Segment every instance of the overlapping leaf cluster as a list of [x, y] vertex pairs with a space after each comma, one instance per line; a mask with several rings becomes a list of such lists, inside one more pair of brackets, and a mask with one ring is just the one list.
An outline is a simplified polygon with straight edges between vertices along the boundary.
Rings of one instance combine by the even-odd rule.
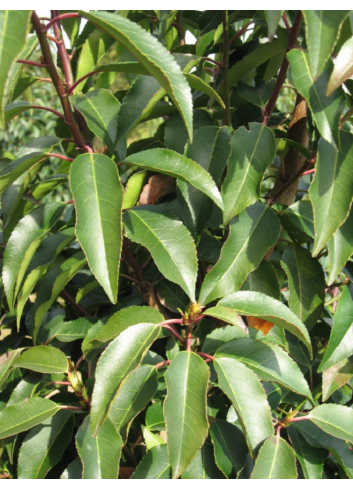
[[[17, 156], [1, 148], [0, 186], [2, 217], [2, 249], [0, 369], [0, 478], [169, 479], [353, 478], [353, 283], [353, 239], [351, 206], [353, 197], [352, 50], [353, 13], [349, 11], [129, 11], [116, 12], [52, 11], [53, 36], [48, 42], [43, 23], [29, 11], [0, 11], [0, 122], [4, 131], [11, 120], [39, 107], [31, 101], [30, 86], [41, 81], [30, 73], [39, 42], [43, 65], [62, 103], [62, 114], [54, 110], [55, 132], [24, 143]], [[133, 140], [130, 135], [150, 120], [158, 129], [146, 139]], [[52, 157], [61, 159], [60, 171], [43, 180], [40, 172]], [[71, 190], [72, 200], [54, 203], [51, 193], [62, 184]], [[116, 74], [123, 78], [126, 90], [116, 90]], [[286, 90], [292, 112], [282, 111]], [[197, 38], [194, 44], [185, 43], [186, 30]], [[69, 39], [72, 52], [62, 42], [62, 27]], [[48, 43], [53, 41], [59, 55], [56, 62]]]

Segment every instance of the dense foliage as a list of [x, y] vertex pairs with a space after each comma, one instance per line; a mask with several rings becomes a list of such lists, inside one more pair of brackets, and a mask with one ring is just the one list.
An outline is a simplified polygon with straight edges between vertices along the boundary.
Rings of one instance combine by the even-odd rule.
[[353, 35], [352, 11], [51, 11], [52, 19], [39, 19], [34, 11], [0, 11], [0, 120], [2, 128], [0, 183], [2, 221], [0, 361], [0, 478], [156, 478], [210, 479], [353, 478], [353, 325], [353, 216], [351, 209], [353, 194]]

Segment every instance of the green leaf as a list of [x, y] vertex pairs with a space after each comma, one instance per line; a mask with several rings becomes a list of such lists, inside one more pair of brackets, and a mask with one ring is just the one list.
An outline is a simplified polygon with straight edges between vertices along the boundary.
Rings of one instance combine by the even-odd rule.
[[269, 406], [265, 392], [257, 377], [251, 370], [241, 363], [233, 358], [218, 358], [214, 360], [214, 367], [218, 376], [218, 384], [221, 390], [225, 393], [232, 403], [239, 417], [250, 452], [254, 453], [257, 445], [273, 434], [273, 430], [270, 406]]
[[19, 330], [23, 310], [27, 301], [35, 286], [47, 270], [49, 266], [66, 245], [70, 243], [74, 238], [74, 228], [68, 228], [49, 236], [45, 237], [35, 252], [27, 270], [27, 274], [25, 277], [22, 288], [20, 291], [17, 306], [17, 326]]
[[88, 126], [92, 131], [107, 147], [113, 153], [115, 149], [115, 143], [117, 131], [118, 118], [120, 107], [120, 103], [109, 90], [103, 89], [94, 90], [82, 95], [75, 95], [71, 97], [72, 104], [83, 114]]
[[293, 448], [296, 456], [300, 463], [304, 475], [306, 479], [322, 479], [322, 475], [324, 460], [326, 454], [324, 450], [319, 448], [315, 448], [308, 444], [304, 437], [291, 425], [286, 428]]
[[52, 374], [66, 373], [68, 370], [68, 361], [64, 353], [59, 349], [48, 346], [38, 346], [29, 349], [23, 352], [18, 359], [14, 362], [14, 366], [24, 368], [38, 372]]
[[276, 215], [269, 208], [258, 202], [243, 211], [242, 213], [231, 221], [229, 236], [222, 249], [220, 258], [214, 267], [206, 276], [201, 288], [199, 300], [201, 303], [206, 304], [218, 298], [230, 293], [235, 292], [240, 288], [249, 272], [253, 271], [259, 264], [268, 249], [274, 245], [278, 238], [280, 230], [280, 222]]
[[171, 466], [169, 462], [167, 446], [165, 445], [158, 445], [147, 452], [147, 454], [143, 458], [132, 475], [130, 479], [170, 479], [171, 471]]
[[5, 130], [5, 122], [3, 109], [4, 105], [4, 100], [9, 87], [10, 76], [12, 67], [25, 46], [28, 29], [29, 19], [31, 14], [31, 10], [0, 10], [0, 62], [1, 66], [0, 81], [0, 128]]
[[202, 79], [195, 75], [191, 74], [185, 74], [186, 79], [191, 88], [201, 91], [216, 101], [224, 108], [226, 108], [222, 99], [213, 88], [202, 80]]
[[[108, 33], [95, 28], [95, 30], [90, 33], [88, 37], [83, 44], [80, 50], [80, 54], [77, 65], [76, 76], [76, 81], [88, 73], [94, 70], [99, 62], [106, 54], [109, 49], [114, 43], [114, 41]], [[76, 87], [77, 92], [82, 90], [86, 83], [86, 79]]]
[[118, 479], [119, 465], [123, 443], [120, 436], [115, 430], [113, 423], [108, 418], [103, 424], [98, 434], [93, 438], [90, 428], [90, 417], [87, 416], [78, 430], [76, 437], [76, 445], [83, 467], [82, 479]]
[[240, 316], [232, 309], [227, 307], [220, 306], [217, 306], [206, 309], [203, 313], [203, 315], [213, 317], [218, 319], [237, 328], [240, 336], [245, 336], [248, 334], [248, 330]]
[[40, 383], [44, 375], [32, 372], [31, 372], [23, 378], [16, 386], [12, 392], [7, 405], [8, 406], [15, 404], [27, 398], [30, 398]]
[[164, 403], [164, 413], [167, 429], [169, 458], [172, 468], [173, 478], [177, 479], [183, 473], [202, 446], [208, 433], [208, 424], [206, 414], [206, 395], [209, 378], [209, 369], [204, 360], [192, 352], [180, 352], [172, 361], [167, 370], [165, 376], [167, 387], [167, 396]]
[[313, 250], [313, 256], [316, 256], [329, 241], [337, 230], [345, 221], [350, 210], [353, 191], [353, 176], [351, 170], [353, 162], [353, 135], [345, 131], [341, 131], [340, 136], [341, 146], [341, 150], [339, 151], [322, 139], [320, 139], [318, 149], [318, 160], [316, 166], [316, 170], [314, 179], [310, 187], [309, 194], [314, 210], [314, 222], [316, 234]]
[[158, 324], [164, 321], [163, 315], [153, 308], [148, 306], [131, 306], [114, 313], [109, 319], [97, 332], [91, 342], [91, 343], [95, 344], [95, 342], [102, 343], [108, 343], [129, 327], [141, 323], [146, 322], [156, 324]]
[[15, 117], [26, 111], [31, 109], [32, 107], [30, 103], [25, 101], [17, 101], [19, 102], [14, 102], [5, 106], [4, 109], [5, 122], [8, 122]]
[[144, 365], [130, 373], [122, 383], [117, 395], [111, 405], [108, 417], [112, 422], [116, 430], [121, 436], [124, 443], [127, 441], [127, 437], [130, 426], [133, 420], [145, 407], [155, 394], [158, 386], [157, 375], [157, 371], [155, 367], [150, 365]]
[[226, 224], [235, 216], [259, 199], [260, 195], [260, 188], [263, 177], [266, 170], [275, 159], [276, 149], [275, 139], [273, 131], [264, 125], [254, 122], [249, 124], [249, 131], [243, 126], [236, 131], [231, 141], [232, 152], [228, 162], [228, 169], [226, 178], [222, 187], [222, 196], [224, 203], [224, 224]]
[[13, 311], [14, 303], [28, 266], [36, 250], [47, 233], [59, 220], [65, 209], [65, 205], [57, 203], [48, 203], [38, 207], [22, 219], [12, 234], [8, 242], [4, 255], [4, 262], [2, 275], [3, 279], [4, 287], [8, 302], [11, 311]]
[[342, 23], [349, 12], [348, 10], [332, 10], [328, 11], [322, 10], [304, 10], [303, 13], [305, 19], [306, 29], [306, 39], [310, 61], [311, 72], [314, 79], [320, 75], [325, 64], [333, 52], [338, 39]]
[[31, 309], [32, 325], [32, 335], [34, 344], [36, 344], [39, 331], [43, 320], [50, 307], [62, 291], [66, 285], [87, 262], [82, 253], [78, 252], [47, 273], [42, 281], [37, 293], [35, 302]]
[[186, 293], [190, 297], [191, 301], [195, 301], [195, 285], [197, 273], [197, 265], [196, 248], [192, 238], [189, 232], [182, 222], [176, 220], [174, 215], [165, 210], [159, 210], [157, 206], [139, 206], [129, 210], [124, 213], [123, 218], [126, 233], [129, 239], [146, 247], [151, 254], [160, 272], [169, 280], [179, 285]]
[[128, 374], [139, 366], [145, 354], [152, 344], [157, 338], [161, 328], [153, 324], [144, 323], [133, 326], [122, 332], [105, 350], [101, 356], [97, 366], [92, 400], [91, 419], [92, 432], [95, 437], [107, 416], [113, 402], [118, 392], [119, 387]]
[[8, 187], [24, 173], [27, 171], [32, 169], [38, 164], [45, 160], [47, 156], [41, 152], [31, 152], [26, 154], [19, 158], [12, 161], [5, 166], [0, 172], [0, 194], [2, 194], [5, 190]]
[[306, 346], [310, 354], [312, 354], [311, 344], [309, 335], [305, 326], [295, 314], [282, 303], [270, 297], [258, 292], [248, 292], [242, 291], [225, 297], [217, 304], [219, 305], [233, 308], [240, 314], [246, 316], [255, 316], [275, 324], [291, 333], [302, 341]]
[[207, 353], [212, 355], [224, 344], [236, 338], [240, 338], [244, 337], [244, 332], [240, 329], [233, 326], [224, 326], [226, 327], [215, 328], [211, 333], [207, 335], [202, 346], [202, 352]]
[[186, 182], [202, 192], [212, 200], [219, 208], [223, 209], [223, 201], [214, 181], [208, 172], [203, 169], [200, 165], [188, 158], [168, 149], [156, 148], [133, 154], [124, 160], [122, 163], [134, 165], [149, 170], [168, 175]]
[[353, 253], [353, 211], [352, 207], [346, 220], [336, 232], [328, 243], [328, 249], [330, 258], [329, 273], [328, 285], [331, 285], [336, 279], [341, 272], [345, 264]]
[[265, 344], [260, 341], [248, 338], [241, 338], [230, 341], [219, 348], [215, 354], [216, 358], [222, 358], [226, 357], [233, 358], [241, 362], [253, 371], [261, 381], [277, 382], [288, 389], [311, 399], [312, 397], [309, 387], [301, 371], [296, 363], [290, 358], [286, 352], [279, 347], [273, 344]]
[[245, 463], [248, 452], [244, 436], [240, 429], [229, 422], [219, 419], [215, 419], [212, 423], [210, 433], [214, 447], [214, 454], [217, 465], [228, 479], [232, 479], [236, 478], [236, 474], [242, 469]]
[[11, 373], [13, 369], [13, 364], [21, 353], [23, 349], [17, 349], [15, 350], [11, 350], [7, 352], [0, 356], [0, 393], [6, 386], [7, 380]]
[[335, 314], [329, 342], [321, 362], [318, 368], [318, 373], [326, 370], [335, 364], [353, 354], [353, 285], [346, 286], [338, 302], [338, 305]]
[[353, 74], [353, 63], [351, 54], [353, 49], [353, 39], [349, 38], [343, 45], [335, 59], [335, 63], [333, 69], [327, 88], [326, 95], [329, 96], [343, 83], [349, 78], [351, 78]]
[[149, 450], [156, 446], [165, 444], [165, 441], [158, 435], [154, 433], [153, 433], [147, 428], [143, 425], [141, 425], [142, 433], [143, 438], [146, 445], [146, 449]]
[[313, 210], [311, 202], [308, 200], [301, 200], [296, 202], [287, 208], [284, 215], [287, 215], [292, 223], [300, 230], [304, 232], [312, 238], [315, 238], [314, 223]]
[[206, 442], [198, 452], [182, 475], [182, 479], [224, 479], [223, 473], [219, 469], [216, 464], [212, 445]]
[[350, 381], [353, 376], [353, 363], [351, 359], [344, 359], [323, 371], [322, 384], [322, 398], [323, 402], [327, 401], [332, 394], [338, 389]]
[[333, 436], [353, 443], [353, 408], [341, 405], [327, 403], [316, 407], [311, 411], [308, 416], [312, 422], [316, 424], [320, 429]]
[[57, 404], [47, 399], [37, 397], [24, 400], [7, 407], [0, 412], [0, 439], [5, 438], [29, 429], [44, 421], [54, 415], [60, 408]]
[[288, 246], [283, 253], [281, 263], [288, 277], [289, 294], [289, 299], [288, 304], [290, 308], [301, 320], [308, 328], [312, 328], [320, 317], [324, 307], [325, 287], [325, 280], [324, 273], [320, 264], [316, 259], [312, 258], [311, 253], [307, 250], [298, 246]]
[[[215, 182], [218, 183], [226, 166], [231, 150], [230, 144], [231, 134], [227, 128], [221, 128], [214, 126], [204, 126], [195, 131], [194, 135], [194, 139], [187, 149], [187, 157], [199, 164], [205, 170], [210, 173]], [[204, 193], [196, 189], [191, 185], [179, 179], [178, 186], [180, 193], [178, 196], [178, 201], [181, 208], [185, 223], [189, 229], [194, 234], [199, 235], [205, 226], [213, 208], [213, 203]]]
[[68, 466], [64, 471], [61, 476], [60, 479], [82, 479], [82, 474], [83, 470], [82, 463], [79, 457], [77, 456]]
[[159, 431], [165, 431], [165, 423], [162, 405], [162, 401], [159, 401], [154, 403], [149, 406], [146, 412], [145, 421], [147, 427], [152, 431], [156, 430]]
[[292, 426], [303, 435], [309, 444], [315, 447], [324, 448], [328, 449], [332, 455], [338, 462], [349, 478], [353, 479], [353, 467], [352, 452], [350, 449], [348, 444], [344, 441], [334, 437], [324, 432], [312, 422], [308, 420], [309, 421], [301, 421], [296, 423]]
[[156, 39], [137, 24], [127, 19], [115, 14], [100, 12], [82, 12], [82, 15], [94, 24], [103, 29], [123, 46], [128, 49], [133, 56], [154, 76], [166, 91], [178, 109], [182, 116], [188, 131], [190, 139], [192, 139], [192, 101], [190, 89], [179, 67], [172, 56]]
[[269, 99], [272, 92], [275, 84], [275, 80], [271, 80], [271, 82], [267, 83], [263, 83], [257, 86], [253, 87], [243, 82], [239, 82], [236, 91], [237, 95], [248, 101], [253, 104], [259, 107], [264, 107]]
[[251, 475], [251, 479], [297, 479], [296, 463], [294, 451], [286, 441], [278, 436], [271, 436], [263, 445], [256, 460], [254, 469]]
[[268, 35], [269, 41], [272, 41], [273, 39], [279, 23], [282, 17], [283, 10], [265, 10], [264, 13], [268, 28]]
[[314, 81], [310, 71], [309, 60], [308, 53], [302, 50], [294, 49], [287, 54], [290, 64], [290, 70], [292, 81], [295, 87], [299, 92], [307, 101], [310, 107], [315, 122], [322, 137], [335, 148], [339, 146], [339, 126], [340, 118], [344, 105], [344, 94], [341, 88], [337, 90], [329, 97], [326, 96], [326, 90], [333, 64], [329, 58], [321, 75]]
[[[107, 294], [112, 303], [116, 303], [117, 299], [119, 270], [122, 238], [121, 215], [123, 192], [116, 166], [113, 161], [104, 155], [90, 154], [85, 154], [77, 157], [72, 164], [70, 172], [70, 185], [74, 199], [77, 213], [76, 232], [77, 237], [87, 258], [88, 263], [94, 275]], [[94, 228], [90, 227], [92, 222], [96, 223]]]
[[260, 263], [257, 269], [249, 273], [240, 290], [249, 291], [261, 292], [274, 298], [280, 300], [281, 295], [280, 288], [277, 275], [275, 270], [271, 263], [264, 258]]
[[19, 452], [18, 465], [18, 479], [44, 479], [49, 470], [59, 462], [66, 448], [70, 441], [74, 427], [74, 417], [72, 412], [68, 411], [59, 411], [49, 420], [36, 426], [27, 434]]

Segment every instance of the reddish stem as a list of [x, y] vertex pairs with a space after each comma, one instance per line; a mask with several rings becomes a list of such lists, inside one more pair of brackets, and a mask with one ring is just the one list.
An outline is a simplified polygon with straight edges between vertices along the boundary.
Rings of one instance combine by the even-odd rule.
[[286, 16], [285, 12], [283, 12], [282, 17], [284, 23], [286, 27], [286, 28], [290, 33], [291, 29]]
[[316, 168], [312, 169], [311, 169], [303, 173], [302, 176], [309, 175], [307, 174], [315, 173], [316, 169]]
[[253, 21], [249, 21], [245, 26], [236, 33], [230, 41], [230, 45], [231, 44], [246, 31], [249, 25], [253, 23]]
[[287, 47], [276, 81], [275, 85], [269, 100], [265, 108], [264, 113], [263, 124], [267, 125], [270, 119], [272, 113], [274, 109], [278, 96], [286, 78], [289, 65], [289, 62], [287, 58], [287, 53], [296, 46], [297, 38], [302, 20], [302, 12], [298, 11], [289, 39]]
[[302, 421], [306, 420], [310, 420], [310, 417], [308, 416], [301, 416], [303, 417], [294, 418], [286, 421], [289, 423]]
[[205, 57], [203, 58], [201, 58], [205, 61], [207, 61], [223, 68], [225, 66], [224, 62], [219, 62], [211, 58]]
[[164, 324], [163, 323], [162, 327], [169, 330], [180, 342], [184, 343], [184, 340], [171, 326]]
[[159, 324], [162, 326], [164, 326], [164, 324], [183, 324], [184, 320], [182, 319], [168, 319], [170, 320], [166, 320]]
[[88, 311], [82, 306], [79, 304], [77, 304], [73, 296], [66, 291], [64, 289], [61, 293], [62, 297], [68, 301], [66, 302], [68, 302], [76, 308], [80, 313], [86, 317], [90, 317], [90, 315]]
[[40, 62], [37, 62], [29, 60], [21, 59], [17, 59], [17, 63], [25, 64], [38, 67], [42, 67], [44, 68], [48, 66], [48, 64], [44, 64]]
[[32, 105], [27, 108], [29, 109], [39, 109], [47, 111], [52, 113], [59, 117], [66, 122], [64, 115], [53, 109], [48, 107], [36, 105]]
[[168, 360], [161, 362], [155, 365], [156, 370], [157, 369], [167, 365], [171, 363], [171, 360]]
[[65, 410], [70, 410], [83, 411], [85, 410], [81, 407], [75, 406], [68, 406], [62, 405], [61, 404], [60, 409]]
[[212, 356], [208, 354], [201, 352], [196, 352], [198, 355], [207, 359], [206, 361], [212, 361], [216, 359]]
[[75, 18], [80, 17], [79, 13], [65, 13], [52, 18], [48, 24], [46, 24], [46, 30], [49, 30], [51, 26], [57, 23], [58, 21], [69, 18]]
[[76, 362], [75, 366], [75, 370], [77, 371], [79, 366], [82, 362], [84, 360], [84, 356], [81, 356], [77, 362]]
[[83, 81], [87, 78], [99, 72], [97, 71], [93, 71], [89, 72], [80, 78], [75, 82], [74, 82], [68, 90], [67, 92], [69, 96], [70, 95], [71, 95], [76, 87]]
[[60, 159], [63, 160], [71, 162], [73, 161], [73, 159], [67, 156], [55, 153], [48, 153], [47, 156], [55, 157]]

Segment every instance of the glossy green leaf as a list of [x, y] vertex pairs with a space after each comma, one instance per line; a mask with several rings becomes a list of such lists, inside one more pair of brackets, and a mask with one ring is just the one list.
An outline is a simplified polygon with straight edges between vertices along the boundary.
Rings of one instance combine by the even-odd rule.
[[208, 432], [208, 424], [206, 414], [206, 395], [209, 378], [209, 369], [206, 362], [193, 352], [180, 352], [172, 361], [165, 375], [167, 387], [167, 396], [164, 403], [164, 412], [167, 430], [169, 459], [172, 467], [173, 478], [177, 479], [189, 465], [203, 444]]
[[221, 196], [210, 174], [199, 165], [190, 159], [175, 152], [167, 149], [157, 148], [133, 154], [124, 160], [123, 163], [128, 164], [135, 165], [142, 168], [171, 176], [184, 181], [202, 192], [212, 200], [219, 208], [223, 209], [223, 204]]
[[151, 307], [145, 306], [131, 306], [114, 313], [109, 319], [96, 333], [92, 341], [93, 345], [95, 342], [102, 343], [107, 343], [113, 339], [129, 327], [134, 325], [146, 322], [156, 324], [158, 324], [164, 321], [163, 315]]
[[74, 427], [74, 417], [71, 411], [59, 411], [49, 420], [36, 426], [27, 434], [19, 452], [18, 467], [18, 479], [43, 479], [51, 468], [59, 462], [64, 452], [66, 447], [70, 442]]
[[353, 443], [353, 408], [341, 405], [327, 403], [316, 407], [310, 412], [308, 416], [312, 422], [316, 424], [320, 429], [333, 436]]
[[144, 186], [148, 181], [148, 177], [149, 175], [147, 171], [138, 171], [140, 172], [133, 173], [125, 186], [123, 200], [123, 210], [127, 209], [136, 205]]
[[346, 220], [336, 232], [328, 243], [328, 247], [330, 259], [328, 286], [334, 282], [346, 263], [353, 253], [353, 211], [352, 207]]
[[62, 263], [62, 264], [55, 267], [49, 272], [47, 273], [42, 281], [37, 293], [36, 299], [31, 311], [32, 323], [32, 335], [34, 344], [36, 344], [39, 331], [43, 320], [50, 307], [62, 291], [66, 285], [87, 262], [82, 253], [78, 252], [77, 254], [73, 255]]
[[118, 117], [121, 104], [113, 95], [109, 90], [103, 89], [97, 89], [84, 94], [71, 96], [72, 104], [83, 114], [88, 126], [97, 137], [99, 137], [111, 152], [114, 152], [115, 148], [115, 143], [117, 131]]
[[32, 107], [30, 103], [25, 101], [20, 101], [18, 102], [14, 102], [5, 106], [4, 111], [5, 121], [8, 122], [15, 117], [26, 111], [31, 109], [31, 107]]
[[54, 261], [57, 256], [68, 243], [74, 239], [74, 228], [68, 228], [56, 233], [54, 235], [45, 237], [35, 252], [27, 270], [27, 274], [24, 279], [23, 284], [18, 297], [17, 308], [17, 326], [19, 330], [23, 310], [27, 301], [35, 286], [47, 270], [50, 264]]
[[250, 452], [254, 453], [257, 445], [273, 434], [273, 430], [270, 407], [267, 401], [266, 395], [257, 376], [248, 368], [234, 358], [218, 358], [213, 362], [218, 378], [218, 384], [221, 390], [225, 393], [232, 403], [239, 417]]
[[249, 272], [253, 271], [258, 265], [269, 248], [275, 244], [278, 238], [280, 229], [280, 223], [277, 217], [269, 208], [258, 202], [244, 210], [242, 213], [231, 221], [229, 236], [222, 249], [220, 258], [214, 267], [206, 276], [202, 285], [200, 293], [199, 301], [204, 304], [230, 293], [235, 292], [240, 288]]
[[162, 402], [158, 401], [150, 405], [147, 410], [145, 418], [146, 426], [152, 431], [165, 431], [165, 421], [163, 411]]
[[222, 306], [231, 307], [240, 314], [246, 316], [255, 316], [275, 324], [291, 333], [303, 342], [311, 354], [311, 344], [308, 332], [305, 326], [295, 314], [287, 307], [282, 303], [270, 297], [258, 292], [248, 292], [242, 291], [225, 297], [217, 304]]
[[48, 346], [38, 346], [29, 349], [23, 352], [18, 359], [14, 362], [14, 366], [24, 368], [38, 372], [51, 374], [66, 373], [68, 370], [68, 361], [64, 353], [59, 349]]
[[343, 83], [349, 78], [351, 78], [353, 74], [353, 61], [352, 57], [353, 45], [353, 39], [348, 39], [344, 44], [336, 57], [334, 67], [327, 88], [326, 95], [329, 96]]
[[195, 301], [195, 286], [197, 270], [196, 248], [193, 240], [189, 232], [182, 222], [176, 220], [174, 215], [168, 211], [164, 210], [160, 211], [154, 206], [139, 206], [129, 210], [124, 213], [123, 218], [126, 233], [129, 239], [146, 247], [151, 254], [160, 272], [169, 280], [179, 285], [186, 293], [190, 297], [191, 301]]
[[256, 460], [254, 469], [251, 475], [251, 479], [297, 479], [297, 474], [295, 456], [294, 452], [290, 445], [283, 439], [278, 436], [271, 436], [263, 445], [260, 450]]
[[340, 439], [334, 437], [323, 431], [317, 426], [309, 420], [294, 423], [294, 428], [302, 434], [309, 444], [315, 447], [328, 449], [332, 455], [337, 461], [349, 478], [353, 479], [353, 461], [352, 452], [346, 442]]
[[[187, 157], [199, 164], [205, 170], [209, 173], [217, 185], [226, 166], [231, 150], [230, 144], [231, 134], [228, 129], [214, 126], [204, 126], [195, 131], [194, 135], [194, 139], [187, 149]], [[200, 234], [206, 224], [213, 207], [212, 201], [203, 193], [184, 181], [178, 180], [178, 187], [179, 191], [178, 200], [185, 223], [192, 233]]]
[[72, 321], [62, 323], [58, 325], [58, 329], [55, 331], [54, 336], [58, 341], [65, 343], [71, 342], [85, 337], [88, 332], [93, 326], [92, 322], [86, 318], [79, 318]]
[[290, 70], [292, 81], [295, 87], [299, 92], [308, 102], [318, 129], [322, 137], [335, 148], [339, 146], [339, 126], [340, 118], [344, 105], [344, 97], [343, 90], [340, 88], [327, 98], [326, 93], [326, 89], [332, 69], [332, 60], [328, 60], [322, 73], [315, 81], [310, 73], [309, 58], [307, 52], [302, 50], [294, 49], [287, 54], [290, 64]]
[[65, 209], [65, 205], [57, 203], [48, 203], [38, 207], [22, 219], [11, 236], [6, 248], [4, 256], [3, 275], [3, 282], [10, 310], [13, 311], [14, 302], [28, 266], [36, 250], [44, 237], [60, 218]]
[[155, 394], [158, 386], [157, 375], [157, 371], [155, 367], [150, 365], [144, 365], [130, 373], [123, 382], [116, 396], [111, 405], [108, 417], [112, 422], [117, 432], [121, 435], [123, 442], [126, 442], [129, 429], [132, 421], [145, 407]]
[[353, 364], [352, 360], [348, 359], [349, 360], [344, 359], [323, 371], [322, 384], [322, 398], [324, 402], [328, 400], [331, 395], [338, 389], [342, 387], [344, 384], [348, 383], [353, 376]]
[[92, 400], [91, 419], [92, 433], [96, 435], [105, 420], [122, 382], [129, 373], [137, 368], [141, 362], [143, 357], [151, 345], [157, 338], [161, 328], [153, 324], [144, 323], [133, 326], [122, 332], [105, 350], [101, 356], [97, 366]]
[[47, 399], [37, 397], [24, 400], [7, 407], [0, 412], [0, 439], [5, 438], [29, 429], [44, 421], [52, 416], [60, 409], [58, 405]]
[[228, 422], [220, 419], [215, 419], [212, 423], [210, 433], [214, 447], [214, 453], [216, 462], [218, 466], [227, 478], [235, 478], [237, 473], [241, 470], [244, 465], [248, 453], [246, 443], [243, 434], [239, 428]]
[[323, 466], [326, 453], [323, 449], [312, 447], [298, 431], [291, 425], [286, 428], [290, 438], [290, 440], [296, 456], [300, 463], [304, 475], [306, 479], [322, 479]]
[[123, 443], [120, 436], [115, 430], [113, 423], [108, 418], [103, 424], [99, 433], [93, 438], [90, 427], [90, 417], [87, 416], [78, 430], [76, 437], [76, 442], [77, 450], [81, 459], [83, 467], [82, 479], [118, 479], [119, 465]]
[[[87, 258], [88, 263], [93, 273], [107, 294], [112, 303], [116, 303], [117, 297], [122, 235], [121, 224], [121, 215], [123, 192], [116, 166], [113, 161], [104, 155], [90, 154], [85, 154], [77, 157], [72, 164], [70, 172], [70, 185], [75, 202], [77, 216], [76, 229], [77, 237]], [[94, 230], [90, 225], [95, 222]]]
[[233, 217], [260, 198], [260, 187], [265, 171], [274, 160], [276, 151], [274, 132], [264, 125], [255, 122], [249, 124], [249, 131], [244, 127], [240, 127], [235, 133], [231, 141], [232, 152], [228, 162], [228, 169], [226, 178], [222, 187], [222, 196], [224, 203], [224, 223], [227, 224]]
[[349, 11], [345, 10], [332, 10], [328, 11], [322, 10], [304, 10], [303, 13], [305, 19], [306, 29], [306, 38], [310, 61], [311, 72], [314, 79], [320, 75], [325, 64], [333, 52], [338, 39], [342, 23]]
[[12, 392], [7, 405], [8, 406], [12, 405], [24, 400], [24, 399], [32, 397], [32, 395], [35, 391], [37, 387], [40, 383], [44, 375], [34, 372], [30, 372], [18, 383]]
[[83, 470], [82, 463], [79, 457], [77, 456], [68, 466], [64, 471], [61, 476], [60, 479], [82, 479], [82, 474]]
[[31, 14], [31, 10], [2, 10], [0, 13], [0, 62], [1, 66], [0, 81], [0, 128], [5, 130], [5, 124], [3, 108], [4, 106], [4, 100], [9, 87], [8, 86], [10, 80], [11, 68], [24, 48], [25, 47], [29, 24], [29, 19]]
[[240, 338], [231, 341], [225, 344], [218, 349], [215, 356], [222, 358], [226, 357], [233, 358], [241, 362], [249, 368], [263, 381], [276, 382], [291, 390], [311, 399], [312, 397], [309, 387], [301, 371], [298, 366], [289, 356], [286, 352], [279, 347], [273, 344], [266, 344], [260, 341], [248, 338]]
[[353, 176], [351, 170], [353, 159], [353, 135], [342, 130], [340, 134], [341, 148], [340, 152], [321, 138], [318, 149], [318, 160], [316, 166], [316, 170], [314, 179], [310, 187], [309, 195], [314, 209], [314, 222], [316, 234], [313, 250], [313, 256], [316, 256], [329, 241], [337, 230], [345, 221], [349, 212], [351, 204], [353, 191]]
[[149, 450], [155, 447], [155, 446], [164, 445], [165, 441], [158, 434], [154, 433], [147, 428], [143, 425], [141, 425], [142, 433], [143, 438], [146, 445], [146, 449]]
[[182, 479], [223, 479], [225, 478], [223, 474], [219, 469], [216, 464], [212, 444], [205, 442], [201, 449], [198, 452], [182, 475]]
[[289, 218], [292, 223], [301, 231], [305, 232], [309, 237], [315, 238], [313, 209], [310, 200], [301, 200], [296, 202], [290, 206], [286, 209], [285, 213]]
[[183, 118], [189, 134], [190, 139], [192, 139], [192, 102], [190, 89], [180, 69], [171, 55], [157, 40], [138, 25], [118, 15], [104, 12], [84, 12], [81, 14], [91, 22], [107, 32], [117, 41], [131, 52], [135, 57], [159, 82], [173, 101], [180, 112]]
[[170, 479], [171, 471], [171, 466], [169, 462], [167, 446], [165, 445], [158, 445], [147, 452], [147, 454], [143, 458], [132, 475], [130, 479]]
[[212, 355], [223, 345], [236, 338], [244, 338], [244, 332], [240, 329], [233, 326], [225, 326], [223, 327], [219, 327], [215, 329], [210, 333], [206, 337], [202, 346], [202, 352], [207, 353]]
[[353, 354], [353, 287], [350, 283], [344, 290], [338, 302], [338, 305], [335, 313], [333, 325], [328, 345], [326, 349], [322, 360], [318, 368], [319, 373], [335, 364]]
[[288, 277], [289, 294], [289, 299], [288, 303], [289, 307], [301, 320], [308, 328], [312, 328], [320, 317], [324, 307], [325, 285], [325, 279], [323, 270], [319, 262], [311, 256], [310, 252], [298, 246], [288, 246], [283, 253], [281, 263]]
[[218, 319], [237, 328], [239, 332], [239, 336], [245, 336], [248, 334], [248, 330], [240, 316], [232, 309], [227, 307], [220, 306], [216, 306], [206, 309], [203, 313], [203, 315], [213, 317]]
[[279, 23], [282, 17], [283, 10], [265, 10], [264, 13], [268, 28], [268, 37], [271, 42], [277, 29]]
[[43, 161], [48, 157], [40, 152], [32, 152], [22, 156], [12, 161], [5, 166], [0, 172], [0, 194], [2, 194], [6, 188], [7, 188], [19, 177], [24, 173]]
[[279, 300], [281, 296], [280, 288], [277, 275], [273, 265], [268, 261], [264, 258], [260, 263], [257, 269], [249, 273], [240, 290], [260, 292]]

